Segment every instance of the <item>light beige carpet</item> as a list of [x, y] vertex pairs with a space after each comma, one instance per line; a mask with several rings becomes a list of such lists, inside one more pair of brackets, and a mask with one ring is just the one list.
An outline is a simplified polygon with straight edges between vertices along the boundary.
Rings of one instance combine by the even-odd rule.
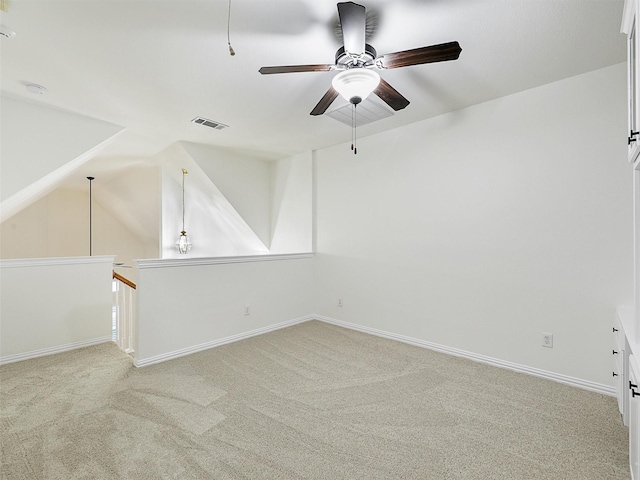
[[0, 367], [2, 479], [440, 479], [573, 479], [580, 480], [629, 479], [627, 431], [622, 425], [613, 398], [313, 321], [139, 370], [111, 343]]

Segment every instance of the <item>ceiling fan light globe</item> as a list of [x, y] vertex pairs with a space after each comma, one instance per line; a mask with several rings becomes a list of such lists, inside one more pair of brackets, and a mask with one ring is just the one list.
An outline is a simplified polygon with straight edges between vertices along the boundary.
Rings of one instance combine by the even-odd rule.
[[380, 77], [375, 71], [364, 68], [353, 68], [341, 72], [334, 77], [332, 81], [332, 85], [335, 90], [339, 92], [341, 96], [351, 103], [356, 104], [367, 98], [369, 94], [376, 89], [380, 81]]

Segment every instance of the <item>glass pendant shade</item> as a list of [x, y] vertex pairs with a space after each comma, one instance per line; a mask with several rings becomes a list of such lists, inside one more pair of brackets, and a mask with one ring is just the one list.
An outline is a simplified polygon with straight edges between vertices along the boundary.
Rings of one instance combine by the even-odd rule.
[[188, 236], [187, 237], [186, 231], [183, 230], [180, 235], [179, 239], [176, 243], [177, 246], [180, 254], [184, 254], [188, 253], [192, 246]]
[[355, 104], [359, 103], [368, 97], [368, 95], [376, 89], [380, 81], [379, 75], [373, 70], [365, 68], [353, 68], [341, 72], [334, 77], [332, 81], [333, 88], [341, 94], [349, 102]]

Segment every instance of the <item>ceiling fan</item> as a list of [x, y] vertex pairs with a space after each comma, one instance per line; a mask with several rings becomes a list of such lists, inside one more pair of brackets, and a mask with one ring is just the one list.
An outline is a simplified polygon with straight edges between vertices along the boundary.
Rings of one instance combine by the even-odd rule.
[[329, 89], [309, 114], [314, 115], [322, 115], [340, 94], [355, 106], [373, 92], [395, 111], [405, 108], [410, 102], [374, 71], [437, 62], [455, 60], [460, 56], [461, 48], [457, 41], [385, 54], [379, 56], [373, 47], [365, 42], [366, 24], [366, 7], [352, 2], [337, 3], [338, 12], [344, 45], [336, 51], [334, 64], [322, 64], [263, 67], [258, 71], [262, 74], [274, 74], [300, 72], [308, 72], [341, 71], [334, 78]]

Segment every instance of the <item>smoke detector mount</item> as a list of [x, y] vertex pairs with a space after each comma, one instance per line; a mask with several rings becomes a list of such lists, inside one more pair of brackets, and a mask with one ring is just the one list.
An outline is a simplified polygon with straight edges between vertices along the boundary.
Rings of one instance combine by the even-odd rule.
[[47, 90], [44, 86], [33, 83], [26, 83], [25, 86], [28, 92], [35, 94], [41, 95], [47, 92]]
[[0, 24], [0, 37], [10, 39], [16, 36], [16, 32], [11, 29], [5, 25], [4, 24]]

